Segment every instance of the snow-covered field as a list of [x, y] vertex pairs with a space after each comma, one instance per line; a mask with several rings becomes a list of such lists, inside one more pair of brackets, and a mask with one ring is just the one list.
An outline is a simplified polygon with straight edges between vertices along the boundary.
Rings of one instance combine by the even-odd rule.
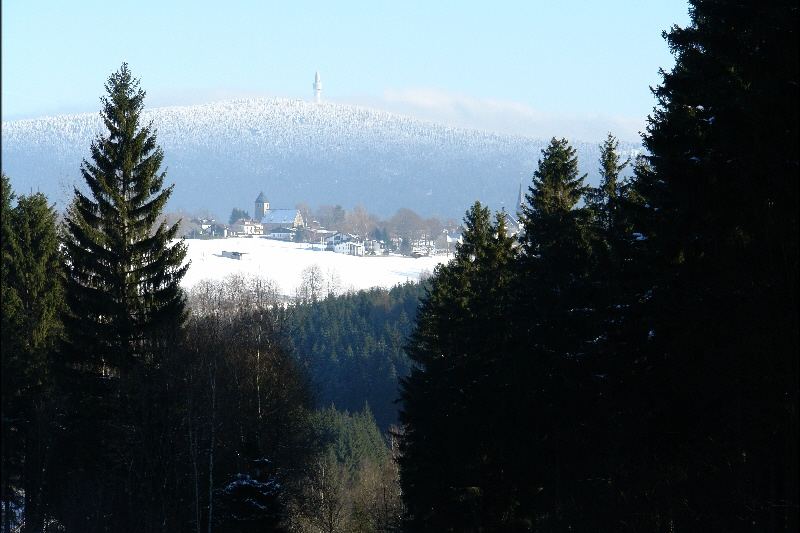
[[[181, 284], [187, 289], [204, 279], [220, 280], [231, 274], [254, 275], [270, 279], [278, 284], [281, 295], [294, 296], [301, 282], [303, 270], [313, 265], [318, 265], [327, 278], [332, 276], [338, 279], [341, 292], [376, 287], [388, 288], [409, 281], [417, 281], [423, 273], [431, 274], [436, 265], [447, 260], [447, 256], [413, 258], [397, 256], [369, 256], [359, 257], [312, 249], [310, 244], [289, 243], [259, 237], [204, 240], [189, 239], [185, 241], [188, 249], [187, 259], [191, 260], [191, 265]], [[223, 257], [222, 251], [244, 252], [241, 260]]]

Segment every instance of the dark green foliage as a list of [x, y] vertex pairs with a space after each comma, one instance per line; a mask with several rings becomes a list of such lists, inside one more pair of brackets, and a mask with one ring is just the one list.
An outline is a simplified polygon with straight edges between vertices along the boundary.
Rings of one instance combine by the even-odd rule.
[[177, 439], [175, 403], [178, 381], [173, 362], [184, 316], [184, 297], [178, 284], [189, 265], [182, 265], [186, 249], [182, 243], [170, 244], [179, 227], [157, 222], [173, 187], [163, 188], [165, 173], [159, 170], [164, 157], [151, 126], [139, 126], [144, 94], [125, 64], [108, 79], [101, 115], [108, 132], [91, 143], [91, 161], [84, 159], [81, 169], [88, 193], [75, 189], [75, 197], [66, 215], [64, 244], [67, 268], [67, 301], [69, 309], [65, 319], [67, 342], [62, 352], [61, 381], [66, 409], [65, 430], [58, 436], [59, 468], [53, 472], [53, 484], [61, 487], [54, 502], [59, 517], [68, 530], [148, 531], [162, 527], [164, 512], [173, 505], [169, 488], [175, 481], [170, 446]]
[[[798, 284], [798, 97], [798, 7], [793, 4], [693, 0], [691, 26], [667, 34], [677, 64], [655, 91], [658, 103], [644, 139], [650, 154], [635, 161], [633, 177], [620, 180], [621, 165], [612, 136], [601, 147], [602, 186], [588, 191], [577, 174], [574, 155], [565, 141], [554, 140], [544, 152], [525, 206], [519, 258], [513, 262], [511, 311], [503, 314], [502, 298], [459, 267], [465, 256], [436, 271], [413, 333], [410, 355], [419, 366], [404, 383], [402, 480], [411, 531], [794, 531], [798, 524]], [[496, 304], [493, 313], [476, 324], [472, 304]], [[504, 280], [508, 266], [494, 266], [482, 276]], [[473, 223], [464, 238], [491, 249], [477, 234]], [[498, 383], [495, 395], [482, 395], [481, 383]], [[487, 361], [482, 375], [472, 369], [476, 361]], [[486, 343], [494, 343], [493, 357], [487, 357]], [[481, 477], [487, 464], [495, 477]]]
[[587, 196], [587, 204], [593, 217], [593, 222], [596, 226], [595, 231], [609, 247], [619, 229], [621, 205], [624, 201], [626, 185], [620, 174], [630, 163], [630, 159], [621, 162], [618, 153], [618, 141], [610, 132], [601, 146], [600, 165], [599, 169], [600, 183], [597, 188], [589, 189]]
[[148, 352], [159, 337], [159, 332], [176, 330], [183, 318], [183, 298], [178, 284], [189, 265], [182, 265], [185, 254], [184, 244], [169, 245], [179, 228], [177, 223], [170, 227], [156, 223], [172, 191], [172, 186], [162, 189], [166, 173], [159, 171], [164, 154], [157, 145], [152, 125], [140, 127], [139, 122], [145, 94], [124, 63], [108, 80], [101, 114], [109, 136], [96, 138], [91, 147], [91, 161], [83, 160], [81, 171], [89, 192], [89, 197], [76, 188], [75, 198], [67, 213], [65, 245], [68, 265], [69, 340], [78, 366], [91, 366], [96, 371], [123, 375], [139, 364], [151, 364], [153, 354]]
[[591, 345], [588, 341], [599, 334], [594, 305], [597, 291], [591, 275], [596, 257], [592, 243], [591, 212], [585, 205], [585, 198], [590, 191], [578, 173], [575, 152], [565, 139], [553, 139], [542, 155], [522, 208], [523, 230], [519, 237], [521, 248], [514, 281], [514, 311], [511, 319], [514, 373], [510, 375], [508, 385], [513, 404], [521, 406], [521, 413], [514, 419], [511, 427], [534, 426], [536, 431], [524, 433], [511, 441], [505, 453], [516, 458], [508, 468], [515, 474], [512, 484], [519, 503], [518, 521], [546, 531], [577, 526], [581, 511], [576, 501], [588, 446], [583, 430], [592, 414], [587, 412], [586, 361]]
[[[41, 530], [46, 511], [44, 507], [45, 473], [50, 462], [55, 405], [53, 397], [53, 350], [61, 334], [60, 314], [63, 308], [62, 270], [56, 226], [56, 214], [42, 194], [20, 197], [13, 209], [11, 205], [12, 192], [8, 178], [3, 174], [2, 181], [3, 204], [2, 211], [2, 349], [2, 475], [3, 501], [15, 501], [24, 507], [23, 519], [27, 531]], [[2, 522], [9, 524], [14, 521], [6, 515]], [[14, 498], [17, 493], [25, 494], [23, 499]]]
[[[579, 176], [575, 151], [566, 140], [553, 138], [547, 148], [542, 151], [542, 156], [523, 204], [521, 216], [524, 228], [520, 238], [527, 264], [537, 264], [535, 270], [556, 280], [569, 277], [585, 268], [588, 252], [586, 228], [588, 221], [588, 212], [585, 208], [575, 209], [578, 203], [589, 190], [584, 184], [585, 175]], [[556, 292], [560, 290], [559, 286], [551, 288]]]
[[[2, 311], [0, 333], [0, 355], [2, 359], [2, 368], [5, 369], [7, 360], [15, 357], [16, 350], [11, 343], [16, 341], [14, 333], [16, 327], [19, 305], [18, 295], [10, 287], [9, 280], [14, 248], [14, 237], [11, 218], [13, 193], [8, 177], [3, 172], [0, 178], [0, 190], [2, 205], [0, 212], [0, 246], [2, 254], [0, 289], [2, 289], [0, 304]], [[2, 468], [0, 472], [0, 499], [3, 503], [2, 516], [3, 531], [8, 531], [15, 520], [11, 505], [19, 505], [14, 486], [18, 474], [12, 474], [12, 470], [18, 470], [18, 446], [12, 442], [11, 429], [11, 419], [13, 415], [6, 413], [13, 395], [5, 393], [17, 387], [4, 370], [2, 374], [2, 408], [0, 444], [2, 459]]]
[[411, 531], [476, 531], [480, 528], [499, 528], [513, 518], [513, 502], [507, 491], [508, 472], [503, 454], [493, 452], [513, 436], [505, 432], [509, 411], [497, 401], [506, 394], [505, 375], [494, 372], [506, 361], [509, 346], [507, 333], [510, 316], [510, 287], [513, 250], [500, 215], [493, 224], [488, 210], [477, 203], [466, 214], [464, 240], [451, 263], [437, 267], [409, 344], [409, 356], [416, 365], [402, 386], [404, 434], [401, 439], [401, 480]]
[[655, 516], [677, 528], [702, 528], [708, 530], [789, 530], [797, 528], [798, 276], [798, 96], [798, 5], [794, 2], [692, 2], [692, 25], [672, 29], [666, 37], [678, 62], [655, 92], [658, 102], [644, 138], [650, 167], [639, 173], [636, 187], [647, 208], [634, 222], [647, 240], [640, 259], [652, 273], [641, 289], [641, 315], [647, 317], [632, 355], [644, 368], [639, 391], [658, 399], [655, 406], [641, 414], [649, 423], [638, 436], [647, 451], [633, 459], [650, 474], [638, 479]]
[[337, 461], [352, 471], [356, 470], [363, 461], [370, 461], [374, 463], [381, 463], [388, 460], [389, 451], [385, 440], [382, 435], [368, 406], [364, 407], [363, 411], [351, 414], [346, 411], [340, 411], [333, 406], [316, 411], [312, 416], [311, 423], [318, 442], [316, 446], [322, 453], [332, 452]]
[[233, 208], [233, 209], [229, 218], [229, 224], [233, 224], [237, 221], [241, 219], [249, 219], [249, 215], [247, 211], [239, 208]]
[[415, 317], [424, 286], [409, 283], [389, 290], [377, 289], [327, 298], [312, 304], [299, 304], [288, 308], [286, 318], [294, 351], [300, 362], [307, 370], [315, 391], [317, 405], [324, 406], [333, 404], [339, 409], [357, 413], [367, 403], [371, 408], [379, 427], [384, 431], [397, 421], [398, 380], [409, 372], [409, 362], [404, 350], [404, 344]]
[[300, 484], [300, 491], [293, 503], [292, 530], [304, 532], [328, 531], [377, 532], [399, 531], [402, 509], [396, 465], [390, 456], [391, 452], [381, 434], [369, 409], [366, 405], [361, 412], [351, 414], [331, 407], [316, 411], [311, 417], [315, 435], [314, 449], [318, 451]]

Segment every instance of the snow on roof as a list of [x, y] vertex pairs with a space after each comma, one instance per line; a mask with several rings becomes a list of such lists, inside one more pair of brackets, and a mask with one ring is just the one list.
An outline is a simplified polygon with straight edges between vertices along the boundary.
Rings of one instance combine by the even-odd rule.
[[262, 224], [293, 224], [299, 211], [295, 209], [272, 209], [266, 211], [261, 221]]

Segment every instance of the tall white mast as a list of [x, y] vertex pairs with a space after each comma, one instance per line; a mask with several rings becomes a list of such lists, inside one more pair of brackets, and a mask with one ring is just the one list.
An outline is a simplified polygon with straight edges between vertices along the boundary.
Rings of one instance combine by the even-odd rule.
[[315, 102], [319, 104], [321, 101], [321, 97], [322, 87], [321, 80], [318, 70], [315, 75], [315, 80], [313, 86], [312, 86], [315, 91]]

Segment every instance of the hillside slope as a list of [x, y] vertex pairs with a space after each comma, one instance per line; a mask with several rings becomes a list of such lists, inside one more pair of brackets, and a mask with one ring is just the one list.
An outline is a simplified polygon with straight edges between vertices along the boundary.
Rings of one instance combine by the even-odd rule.
[[[177, 184], [169, 208], [192, 210], [204, 207], [224, 218], [234, 205], [251, 210], [254, 197], [263, 190], [274, 207], [293, 207], [301, 201], [311, 205], [340, 204], [347, 208], [360, 204], [381, 215], [389, 215], [400, 207], [409, 207], [425, 215], [461, 217], [467, 207], [477, 198], [495, 208], [513, 205], [521, 181], [527, 186], [546, 141], [451, 127], [350, 105], [279, 99], [247, 99], [192, 106], [156, 108], [144, 112], [144, 122], [153, 121], [164, 150], [169, 182]], [[2, 122], [2, 166], [20, 191], [40, 190], [61, 204], [69, 199], [72, 185], [80, 182], [80, 161], [89, 154], [89, 143], [103, 128], [98, 112]], [[595, 176], [599, 143], [572, 142], [578, 151], [582, 171]], [[624, 143], [619, 147], [629, 153], [640, 146]]]

